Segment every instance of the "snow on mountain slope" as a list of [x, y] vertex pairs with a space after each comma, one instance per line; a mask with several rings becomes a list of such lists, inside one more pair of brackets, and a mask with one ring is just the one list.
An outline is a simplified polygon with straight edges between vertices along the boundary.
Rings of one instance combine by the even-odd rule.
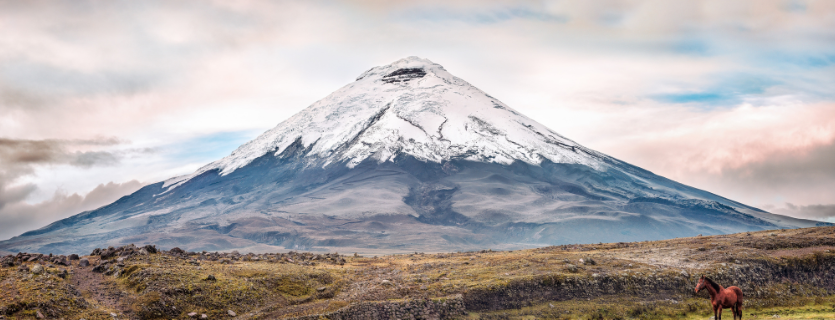
[[176, 186], [207, 171], [218, 169], [222, 175], [228, 174], [267, 153], [279, 154], [298, 139], [310, 151], [306, 155], [310, 165], [325, 165], [347, 161], [350, 168], [368, 158], [386, 161], [400, 153], [407, 154], [424, 161], [440, 162], [456, 159], [509, 164], [517, 160], [536, 165], [546, 158], [555, 163], [583, 164], [599, 170], [604, 166], [603, 158], [613, 159], [592, 150], [585, 148], [512, 109], [501, 102], [448, 72], [441, 66], [425, 59], [409, 57], [388, 65], [373, 68], [363, 73], [356, 80], [319, 101], [234, 151], [231, 155], [203, 167], [189, 176], [171, 179], [165, 186]]

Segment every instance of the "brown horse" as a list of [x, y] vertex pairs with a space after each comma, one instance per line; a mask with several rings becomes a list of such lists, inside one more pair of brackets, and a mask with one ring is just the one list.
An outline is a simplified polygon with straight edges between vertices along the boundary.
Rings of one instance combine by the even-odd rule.
[[714, 320], [721, 320], [722, 308], [731, 308], [734, 316], [734, 320], [738, 317], [742, 320], [742, 313], [743, 293], [738, 287], [734, 286], [724, 288], [710, 279], [704, 276], [701, 276], [695, 290], [696, 294], [702, 289], [707, 289], [709, 293], [714, 312]]

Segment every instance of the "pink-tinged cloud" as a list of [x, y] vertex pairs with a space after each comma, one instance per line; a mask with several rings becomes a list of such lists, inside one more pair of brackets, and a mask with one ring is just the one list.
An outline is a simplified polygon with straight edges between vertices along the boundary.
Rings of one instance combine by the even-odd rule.
[[640, 163], [644, 163], [667, 172], [683, 173], [690, 172], [702, 172], [714, 174], [756, 163], [761, 163], [773, 158], [788, 154], [799, 158], [807, 156], [811, 151], [835, 143], [835, 103], [821, 103], [807, 105], [789, 102], [785, 104], [755, 107], [747, 104], [726, 110], [704, 111], [682, 107], [655, 115], [645, 125], [630, 135], [616, 140], [623, 146], [628, 146], [629, 152], [623, 147], [618, 148]]
[[606, 141], [598, 141], [597, 147], [630, 162], [651, 170], [658, 174], [754, 205], [779, 204], [790, 199], [803, 203], [832, 203], [831, 190], [835, 190], [835, 183], [832, 179], [835, 166], [835, 103], [802, 104], [789, 102], [779, 104], [755, 107], [747, 104], [735, 108], [706, 111], [686, 106], [647, 111], [641, 119], [625, 119], [619, 125], [622, 134]]

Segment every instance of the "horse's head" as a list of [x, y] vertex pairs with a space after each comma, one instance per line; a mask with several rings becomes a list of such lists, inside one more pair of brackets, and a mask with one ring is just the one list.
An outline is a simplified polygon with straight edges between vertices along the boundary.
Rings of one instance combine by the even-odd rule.
[[695, 292], [698, 293], [701, 289], [705, 288], [706, 284], [705, 277], [706, 276], [702, 275], [699, 280], [695, 289]]

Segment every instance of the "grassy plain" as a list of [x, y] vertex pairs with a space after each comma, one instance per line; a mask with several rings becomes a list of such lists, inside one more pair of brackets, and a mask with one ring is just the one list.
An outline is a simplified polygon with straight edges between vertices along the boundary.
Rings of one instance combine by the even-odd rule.
[[[444, 253], [409, 253], [375, 256], [298, 253], [258, 254], [187, 253], [125, 254], [121, 262], [115, 257], [86, 256], [92, 266], [81, 268], [76, 260], [69, 266], [53, 266], [42, 261], [47, 270], [42, 275], [20, 270], [21, 265], [31, 269], [36, 262], [22, 262], [15, 266], [0, 268], [0, 317], [11, 319], [57, 318], [70, 319], [164, 319], [188, 319], [191, 312], [213, 319], [230, 319], [230, 309], [237, 319], [319, 318], [359, 318], [372, 314], [379, 318], [538, 319], [708, 319], [711, 315], [707, 293], [694, 294], [695, 280], [704, 273], [725, 286], [738, 285], [745, 293], [745, 319], [835, 319], [835, 234], [835, 226], [804, 229], [768, 231], [631, 243], [616, 243], [555, 246], [527, 250]], [[419, 308], [408, 302], [423, 301]], [[70, 271], [62, 278], [60, 268]]]

